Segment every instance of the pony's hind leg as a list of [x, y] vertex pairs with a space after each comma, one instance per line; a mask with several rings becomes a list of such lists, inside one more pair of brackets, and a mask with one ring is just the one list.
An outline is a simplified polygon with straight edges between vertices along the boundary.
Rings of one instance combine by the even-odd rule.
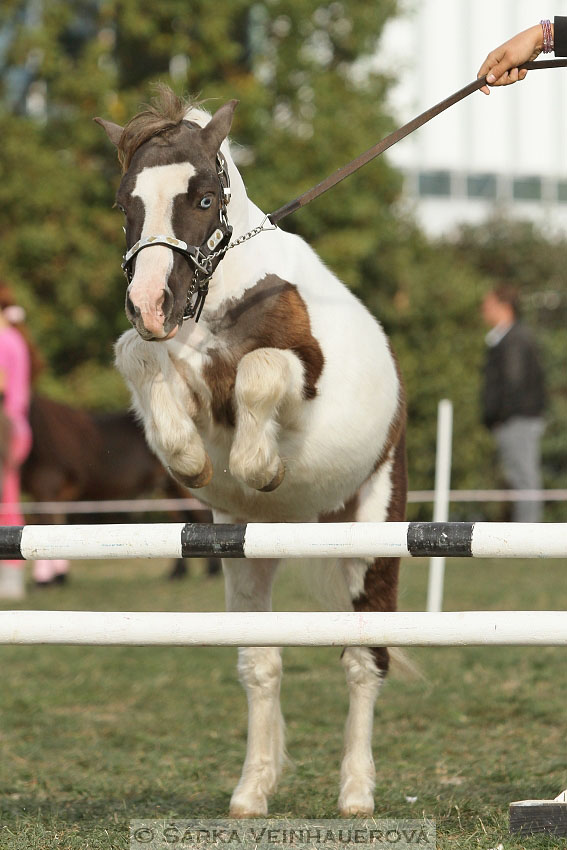
[[[341, 655], [349, 692], [349, 709], [345, 729], [344, 750], [340, 778], [339, 809], [342, 816], [370, 816], [374, 809], [375, 768], [372, 752], [372, 734], [375, 701], [388, 670], [389, 656], [387, 648], [347, 647]], [[402, 520], [405, 510], [406, 479], [405, 474], [405, 446], [402, 438], [391, 457], [379, 467], [367, 483], [361, 488], [355, 518], [360, 521]], [[396, 609], [399, 562], [397, 558], [379, 558], [373, 561], [358, 559], [345, 561], [344, 571], [354, 611], [392, 611]]]
[[365, 647], [348, 647], [343, 651], [342, 660], [349, 692], [349, 709], [345, 729], [344, 752], [340, 775], [339, 811], [342, 816], [371, 816], [374, 809], [374, 796], [375, 770], [372, 752], [372, 738], [374, 707], [384, 674], [376, 668], [372, 650]]
[[[272, 647], [248, 647], [239, 649], [238, 669], [240, 679], [246, 691], [248, 703], [248, 735], [246, 756], [241, 776], [231, 798], [230, 813], [232, 817], [251, 817], [266, 816], [268, 809], [268, 796], [275, 790], [284, 759], [284, 723], [279, 702], [282, 668], [280, 648]], [[249, 561], [245, 559], [223, 561], [225, 579], [227, 611], [271, 611], [271, 588], [278, 561], [269, 559]]]
[[[349, 692], [349, 710], [345, 727], [344, 753], [341, 765], [339, 807], [342, 816], [358, 815], [370, 816], [374, 809], [375, 768], [372, 752], [372, 735], [375, 702], [388, 670], [389, 654], [386, 648], [348, 647], [343, 651], [342, 660]], [[364, 568], [364, 590], [353, 599], [353, 608], [357, 611], [367, 611], [371, 610], [392, 611], [396, 609], [397, 581], [400, 559], [378, 558], [369, 565], [359, 562]], [[354, 567], [356, 563], [350, 562], [349, 567]]]

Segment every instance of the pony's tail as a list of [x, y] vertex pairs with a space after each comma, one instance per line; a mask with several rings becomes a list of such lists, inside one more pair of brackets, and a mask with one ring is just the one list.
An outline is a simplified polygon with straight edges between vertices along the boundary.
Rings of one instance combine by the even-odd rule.
[[407, 681], [414, 680], [426, 681], [426, 677], [417, 663], [410, 656], [409, 652], [399, 647], [389, 647], [388, 649], [391, 665], [389, 671], [389, 675], [397, 676], [399, 678]]

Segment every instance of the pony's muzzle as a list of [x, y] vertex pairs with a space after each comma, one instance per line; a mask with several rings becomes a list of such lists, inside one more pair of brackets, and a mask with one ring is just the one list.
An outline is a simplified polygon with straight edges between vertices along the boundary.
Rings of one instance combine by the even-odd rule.
[[174, 297], [169, 287], [165, 286], [154, 303], [146, 299], [140, 304], [135, 303], [136, 297], [132, 290], [133, 283], [129, 285], [126, 293], [125, 310], [128, 319], [144, 340], [168, 338], [179, 323], [173, 318], [174, 304]]

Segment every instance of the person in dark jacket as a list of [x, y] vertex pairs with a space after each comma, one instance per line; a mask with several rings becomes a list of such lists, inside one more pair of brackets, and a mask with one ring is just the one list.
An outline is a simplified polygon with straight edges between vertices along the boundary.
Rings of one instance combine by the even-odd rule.
[[567, 16], [555, 16], [554, 21], [545, 20], [519, 33], [495, 49], [490, 52], [478, 71], [477, 78], [487, 75], [487, 85], [480, 90], [486, 94], [490, 93], [489, 86], [497, 86], [508, 85], [524, 79], [528, 72], [524, 69], [519, 71], [518, 66], [528, 61], [534, 60], [541, 52], [546, 53], [554, 52], [557, 57], [567, 57]]
[[[490, 328], [486, 338], [488, 349], [485, 363], [482, 408], [483, 421], [494, 436], [505, 477], [513, 490], [541, 490], [540, 441], [544, 430], [545, 388], [544, 376], [535, 342], [529, 329], [519, 321], [518, 300], [517, 292], [510, 286], [501, 286], [486, 294], [482, 304], [483, 319]], [[541, 501], [516, 501], [514, 505], [513, 520], [520, 522], [537, 522], [541, 520]]]

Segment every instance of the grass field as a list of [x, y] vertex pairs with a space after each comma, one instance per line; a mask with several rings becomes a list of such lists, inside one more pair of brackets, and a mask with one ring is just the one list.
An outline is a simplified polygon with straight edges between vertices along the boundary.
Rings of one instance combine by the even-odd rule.
[[[127, 848], [127, 823], [131, 818], [224, 817], [245, 751], [246, 702], [235, 673], [235, 649], [207, 648], [37, 647], [0, 647], [0, 849], [69, 850]], [[435, 818], [439, 848], [564, 848], [565, 840], [508, 837], [508, 805], [512, 800], [555, 797], [567, 784], [567, 747], [564, 740], [567, 667], [561, 648], [476, 648], [412, 649], [411, 657], [423, 671], [424, 679], [391, 677], [377, 705], [374, 744], [377, 769], [376, 817]], [[291, 761], [271, 802], [271, 817], [335, 818], [342, 729], [346, 713], [346, 692], [337, 648], [291, 648], [284, 651], [283, 703]], [[97, 610], [223, 610], [222, 580], [204, 577], [198, 563], [191, 578], [178, 584], [163, 580], [167, 566], [163, 561], [76, 562], [68, 587], [32, 592], [20, 607]], [[567, 585], [564, 562], [462, 560], [448, 561], [445, 609], [567, 609]], [[313, 610], [295, 564], [281, 570], [273, 606], [280, 610]], [[423, 610], [426, 590], [427, 562], [418, 560], [404, 563], [400, 610]]]

